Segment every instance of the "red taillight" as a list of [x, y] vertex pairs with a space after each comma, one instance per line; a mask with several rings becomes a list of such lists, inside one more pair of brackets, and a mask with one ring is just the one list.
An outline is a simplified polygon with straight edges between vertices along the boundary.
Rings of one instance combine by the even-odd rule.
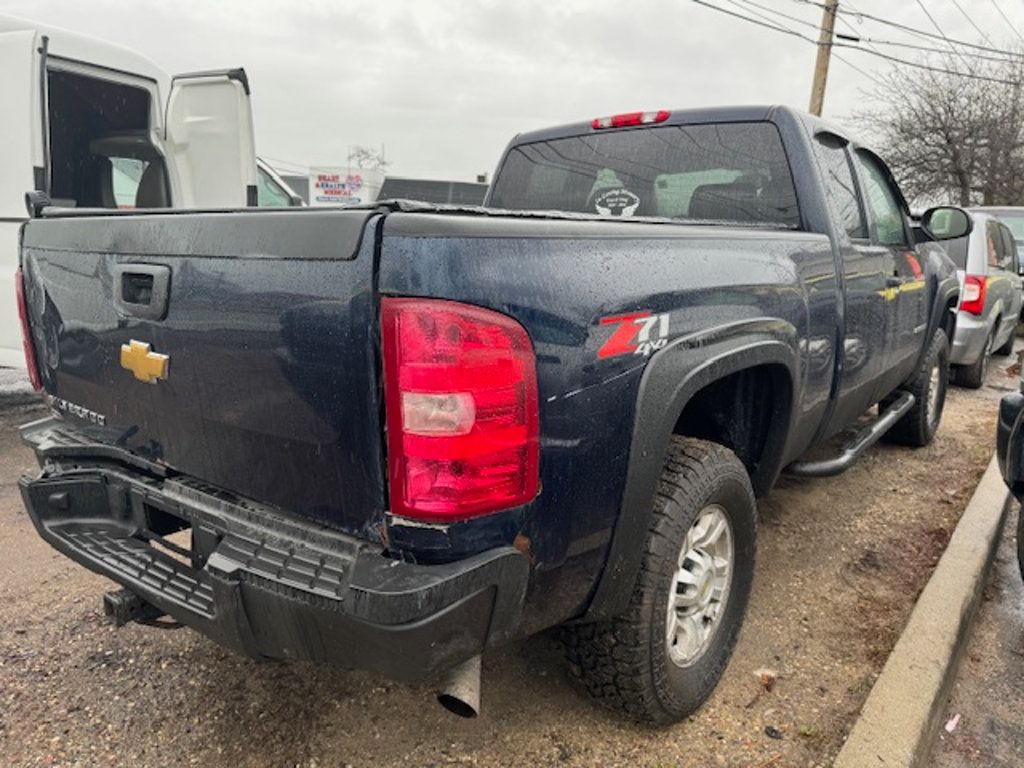
[[35, 391], [42, 391], [42, 386], [33, 344], [31, 338], [28, 320], [27, 304], [25, 291], [23, 270], [19, 267], [15, 275], [15, 281], [17, 308], [23, 337], [23, 346], [29, 379]]
[[476, 516], [525, 503], [536, 496], [539, 480], [538, 397], [533, 349], [526, 331], [513, 319], [492, 311], [443, 300], [382, 298], [382, 334], [390, 496], [392, 513], [439, 522]]
[[600, 129], [624, 127], [665, 122], [671, 114], [667, 111], [661, 110], [654, 112], [634, 112], [615, 115], [609, 117], [595, 118], [592, 122], [593, 129]]
[[987, 285], [987, 280], [986, 276], [967, 275], [965, 277], [963, 292], [960, 303], [960, 309], [969, 313], [980, 316], [983, 312], [984, 308]]

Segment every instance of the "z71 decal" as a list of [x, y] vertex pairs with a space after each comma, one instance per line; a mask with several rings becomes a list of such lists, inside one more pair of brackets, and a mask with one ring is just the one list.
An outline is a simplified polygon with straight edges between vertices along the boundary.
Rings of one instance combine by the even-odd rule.
[[612, 316], [600, 319], [600, 324], [617, 326], [611, 335], [598, 351], [598, 359], [626, 354], [649, 355], [667, 344], [669, 329], [669, 313], [652, 315], [649, 311], [641, 311], [632, 314]]

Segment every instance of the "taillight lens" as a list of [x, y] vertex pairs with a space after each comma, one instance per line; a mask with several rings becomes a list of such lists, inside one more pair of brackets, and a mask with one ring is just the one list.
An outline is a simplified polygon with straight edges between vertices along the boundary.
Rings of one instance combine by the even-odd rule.
[[436, 522], [462, 519], [516, 506], [535, 498], [538, 489], [539, 439], [537, 384], [533, 349], [526, 331], [513, 319], [492, 311], [443, 300], [386, 297], [382, 301], [382, 333], [390, 495], [392, 513]]
[[33, 344], [30, 333], [23, 270], [19, 267], [15, 275], [15, 281], [17, 308], [22, 331], [23, 345], [29, 379], [33, 387], [37, 392], [42, 390], [42, 385]]
[[666, 121], [670, 117], [670, 112], [663, 110], [658, 111], [624, 113], [605, 117], [595, 118], [592, 122], [592, 129], [601, 129], [625, 127], [659, 123]]
[[960, 303], [960, 309], [969, 313], [980, 316], [983, 312], [984, 308], [987, 285], [987, 280], [986, 276], [969, 275], [965, 276], [963, 293]]

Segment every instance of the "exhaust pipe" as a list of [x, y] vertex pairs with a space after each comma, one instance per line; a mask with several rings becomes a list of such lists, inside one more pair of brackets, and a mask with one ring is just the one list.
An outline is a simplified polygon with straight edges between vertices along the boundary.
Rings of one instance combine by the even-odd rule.
[[464, 718], [474, 718], [479, 714], [480, 702], [481, 656], [476, 655], [452, 669], [447, 673], [437, 694], [438, 702], [446, 709], [454, 714]]

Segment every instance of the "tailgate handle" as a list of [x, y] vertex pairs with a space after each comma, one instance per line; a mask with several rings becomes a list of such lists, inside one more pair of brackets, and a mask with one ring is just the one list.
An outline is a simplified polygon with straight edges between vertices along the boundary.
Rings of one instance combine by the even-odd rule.
[[169, 296], [170, 278], [170, 270], [169, 266], [131, 263], [119, 264], [114, 267], [114, 293], [115, 305], [119, 314], [152, 320], [162, 320], [166, 315]]

